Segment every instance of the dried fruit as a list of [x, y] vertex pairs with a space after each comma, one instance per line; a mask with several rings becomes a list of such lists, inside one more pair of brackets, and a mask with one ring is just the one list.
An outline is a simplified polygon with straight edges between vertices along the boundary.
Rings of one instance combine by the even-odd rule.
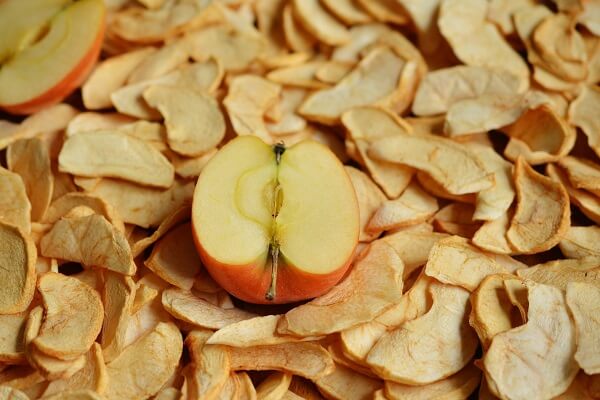
[[35, 288], [36, 278], [36, 273], [35, 269], [37, 253], [35, 245], [32, 240], [19, 229], [19, 228], [0, 222], [0, 281], [5, 282], [0, 288], [0, 314], [10, 314], [22, 312], [27, 309], [33, 297]]

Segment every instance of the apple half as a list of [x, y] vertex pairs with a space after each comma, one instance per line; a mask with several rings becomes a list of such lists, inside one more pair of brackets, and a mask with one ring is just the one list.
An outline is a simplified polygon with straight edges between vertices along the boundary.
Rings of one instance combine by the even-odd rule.
[[2, 0], [0, 6], [0, 107], [13, 114], [27, 114], [35, 112], [47, 106], [61, 101], [81, 84], [93, 67], [100, 53], [104, 31], [105, 6], [103, 0]]
[[270, 146], [255, 136], [241, 136], [227, 143], [207, 164], [198, 179], [193, 199], [192, 222], [194, 239], [201, 258], [212, 277], [228, 292], [245, 301], [264, 304], [287, 303], [315, 297], [325, 293], [343, 277], [351, 261], [359, 237], [359, 217], [358, 204], [353, 186], [341, 163], [328, 148], [314, 141], [303, 141], [287, 149], [280, 145]]

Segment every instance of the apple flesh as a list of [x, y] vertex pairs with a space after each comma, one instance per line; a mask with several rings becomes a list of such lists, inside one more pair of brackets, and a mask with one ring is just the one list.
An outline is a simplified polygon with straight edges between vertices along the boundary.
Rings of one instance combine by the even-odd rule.
[[0, 2], [0, 83], [0, 107], [13, 114], [27, 114], [35, 112], [49, 105], [60, 102], [81, 84], [95, 64], [101, 49], [104, 31], [105, 6], [103, 0], [6, 0]]
[[343, 277], [350, 263], [359, 236], [359, 216], [357, 199], [352, 184], [341, 163], [328, 148], [314, 141], [303, 141], [287, 149], [280, 145], [270, 146], [255, 136], [240, 136], [223, 147], [204, 168], [198, 180], [193, 199], [192, 224], [195, 242], [202, 260], [212, 277], [231, 294], [245, 301], [264, 304], [293, 302], [318, 296], [326, 292]]

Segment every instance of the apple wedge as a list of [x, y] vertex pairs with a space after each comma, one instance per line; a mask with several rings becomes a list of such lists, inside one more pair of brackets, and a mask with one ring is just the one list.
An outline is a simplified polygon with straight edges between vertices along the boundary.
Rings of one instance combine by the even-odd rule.
[[195, 189], [192, 211], [192, 223], [194, 239], [202, 260], [212, 277], [231, 294], [248, 302], [268, 304], [293, 302], [318, 296], [326, 292], [343, 277], [350, 263], [359, 236], [359, 215], [357, 199], [352, 184], [341, 163], [328, 148], [314, 141], [303, 141], [287, 149], [281, 144], [270, 146], [255, 136], [240, 136], [227, 144], [210, 160], [200, 175]]
[[0, 108], [15, 114], [29, 114], [62, 100], [81, 84], [96, 62], [101, 48], [104, 31], [105, 6], [103, 0], [6, 0], [0, 2], [0, 73]]

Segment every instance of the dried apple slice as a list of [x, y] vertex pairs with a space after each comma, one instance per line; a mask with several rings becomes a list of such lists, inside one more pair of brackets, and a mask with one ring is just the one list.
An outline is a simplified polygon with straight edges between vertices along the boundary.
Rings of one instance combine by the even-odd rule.
[[25, 355], [24, 340], [23, 336], [25, 324], [28, 315], [24, 313], [17, 313], [15, 314], [6, 314], [0, 315], [0, 362], [8, 364], [20, 364], [26, 362]]
[[598, 335], [598, 329], [600, 326], [595, 310], [595, 306], [600, 300], [600, 289], [596, 286], [580, 282], [571, 282], [567, 285], [566, 292], [566, 301], [569, 309], [573, 317], [577, 334], [577, 349], [574, 356], [580, 367], [589, 375], [597, 374], [600, 369], [600, 358], [598, 357], [600, 344], [600, 338]]
[[281, 319], [278, 329], [278, 333], [302, 336], [313, 336], [337, 332], [363, 322], [369, 321], [380, 313], [386, 308], [400, 300], [402, 292], [402, 274], [403, 266], [402, 262], [391, 246], [381, 241], [372, 243], [365, 257], [356, 262], [347, 278], [326, 294], [306, 304], [297, 307], [291, 310]]
[[288, 373], [275, 372], [270, 375], [263, 381], [257, 386], [256, 391], [257, 398], [266, 400], [275, 399], [281, 399], [288, 390], [290, 383], [291, 383], [292, 375]]
[[273, 370], [286, 372], [310, 379], [318, 379], [331, 373], [335, 368], [334, 363], [329, 354], [324, 348], [317, 344], [305, 342], [299, 342], [297, 343], [289, 343], [266, 346], [256, 346], [244, 348], [229, 348], [232, 370], [254, 370], [258, 371], [269, 370]]
[[405, 61], [389, 48], [385, 47], [380, 47], [373, 50], [357, 65], [355, 69], [346, 76], [332, 88], [318, 91], [308, 97], [299, 109], [299, 113], [308, 119], [331, 125], [337, 123], [344, 112], [354, 107], [377, 104], [386, 105], [393, 105], [398, 95], [398, 89], [402, 72], [406, 65]]
[[166, 190], [150, 188], [119, 180], [109, 179], [102, 179], [98, 181], [77, 178], [76, 183], [84, 188], [88, 194], [99, 197], [114, 207], [125, 223], [131, 223], [145, 228], [159, 225], [168, 215], [187, 203], [191, 201], [195, 183], [176, 180], [173, 186]]
[[29, 396], [20, 390], [7, 386], [0, 385], [0, 398], [8, 400], [29, 400], [30, 398]]
[[547, 285], [553, 286], [565, 291], [569, 282], [580, 282], [600, 285], [596, 283], [600, 272], [600, 260], [593, 258], [585, 258], [587, 259], [575, 260], [565, 259], [552, 261], [517, 271], [517, 275], [521, 278]]
[[320, 4], [319, 0], [293, 0], [295, 14], [301, 22], [304, 28], [320, 41], [329, 45], [334, 46], [346, 43], [350, 40], [350, 35], [344, 25], [339, 22]]
[[189, 220], [191, 212], [191, 207], [188, 205], [184, 205], [176, 209], [172, 212], [168, 214], [152, 234], [137, 241], [132, 246], [132, 251], [134, 258], [138, 256], [146, 249], [153, 244], [167, 233], [173, 228], [184, 221]]
[[588, 190], [595, 194], [600, 193], [600, 165], [597, 164], [590, 160], [571, 156], [567, 156], [558, 161], [558, 165], [564, 169], [571, 183], [575, 188]]
[[185, 343], [189, 350], [193, 362], [192, 373], [192, 377], [188, 385], [191, 396], [195, 396], [199, 398], [215, 398], [219, 394], [226, 383], [230, 374], [230, 359], [227, 347], [216, 345], [205, 345], [206, 341], [212, 333], [211, 331], [192, 331], [186, 338]]
[[104, 356], [107, 362], [117, 357], [121, 352], [125, 346], [126, 333], [132, 309], [136, 291], [136, 287], [131, 277], [124, 276], [116, 273], [106, 273], [104, 279], [104, 283], [102, 295], [105, 316], [101, 341]]
[[438, 209], [438, 204], [437, 199], [426, 192], [416, 183], [411, 183], [397, 199], [391, 200], [386, 200], [371, 217], [366, 228], [367, 232], [377, 233], [388, 230], [410, 226], [423, 222], [433, 216]]
[[321, 392], [328, 398], [339, 400], [344, 400], [370, 398], [374, 392], [382, 388], [382, 381], [369, 377], [352, 370], [340, 364], [336, 364], [335, 369], [332, 373], [316, 380], [315, 383]]
[[141, 62], [157, 50], [151, 47], [147, 47], [141, 49], [106, 59], [97, 66], [82, 87], [82, 95], [84, 104], [87, 109], [94, 110], [105, 108], [112, 106], [111, 97], [111, 93], [124, 86], [129, 76]]
[[287, 44], [293, 51], [300, 52], [311, 53], [317, 40], [301, 26], [294, 16], [293, 5], [292, 3], [287, 3], [283, 9], [283, 28], [285, 39]]
[[139, 139], [120, 133], [109, 131], [97, 131], [72, 136], [65, 141], [59, 156], [59, 167], [62, 172], [66, 172], [81, 176], [96, 177], [110, 177], [119, 178], [142, 184], [163, 188], [167, 188], [172, 185], [174, 177], [174, 168], [164, 156], [150, 145]]
[[62, 393], [54, 395], [48, 397], [44, 397], [44, 399], [49, 400], [102, 400], [105, 398], [91, 390], [75, 390], [73, 391], [66, 391]]
[[45, 316], [38, 335], [32, 343], [40, 350], [45, 353], [61, 359], [67, 359], [81, 355], [89, 350], [101, 330], [104, 310], [100, 297], [94, 289], [74, 278], [50, 272], [39, 277], [38, 288], [44, 302]]
[[310, 89], [319, 89], [326, 88], [329, 86], [316, 78], [316, 74], [320, 67], [324, 65], [324, 61], [316, 60], [318, 61], [309, 62], [297, 65], [289, 66], [273, 70], [267, 74], [267, 78], [272, 81], [284, 85]]
[[167, 140], [170, 148], [180, 154], [187, 156], [197, 156], [207, 152], [218, 145], [225, 135], [225, 120], [215, 100], [209, 96], [184, 87], [152, 86], [144, 91], [143, 97], [149, 105], [158, 109], [164, 117], [167, 130]]
[[504, 398], [526, 399], [532, 396], [540, 396], [546, 398], [552, 398], [564, 392], [575, 378], [578, 368], [574, 358], [576, 347], [575, 329], [570, 319], [563, 295], [560, 290], [545, 285], [530, 283], [528, 296], [529, 306], [527, 324], [496, 335], [483, 359], [483, 367], [488, 384], [494, 394]]
[[179, 319], [199, 327], [214, 329], [219, 329], [230, 324], [254, 317], [256, 315], [237, 309], [224, 309], [214, 305], [190, 293], [180, 289], [166, 289], [162, 295], [162, 303], [165, 310], [175, 317]]
[[31, 204], [28, 198], [25, 186], [23, 181], [19, 175], [1, 167], [0, 168], [0, 190], [4, 195], [0, 197], [0, 222], [9, 224], [17, 227], [28, 234], [31, 230]]
[[564, 186], [538, 173], [521, 158], [516, 161], [514, 174], [517, 197], [517, 206], [506, 236], [512, 247], [520, 252], [530, 254], [536, 253], [550, 249], [559, 242], [561, 238], [570, 226], [570, 217], [569, 198]]
[[460, 286], [471, 292], [475, 290], [486, 277], [493, 274], [511, 273], [526, 266], [507, 256], [484, 252], [469, 244], [468, 240], [457, 236], [439, 240], [432, 248], [424, 270], [427, 275], [434, 278], [443, 283]]
[[385, 381], [385, 394], [387, 399], [394, 400], [401, 400], [405, 399], [416, 400], [443, 399], [443, 398], [454, 399], [466, 399], [475, 391], [481, 380], [481, 372], [475, 365], [470, 364], [457, 373], [447, 378], [426, 385], [416, 386], [406, 385], [390, 381]]
[[201, 263], [200, 259], [195, 249], [190, 224], [182, 224], [168, 233], [155, 245], [151, 254], [144, 264], [163, 279], [173, 285], [185, 290], [190, 290], [194, 282], [194, 277], [198, 274]]
[[559, 244], [561, 251], [565, 257], [578, 259], [588, 257], [596, 257], [600, 258], [600, 227], [596, 226], [578, 227], [571, 226], [569, 230], [564, 235]]
[[441, 32], [451, 46], [453, 51], [460, 60], [468, 65], [490, 67], [504, 70], [516, 76], [526, 85], [529, 80], [529, 70], [527, 65], [517, 52], [513, 50], [500, 34], [496, 26], [486, 20], [486, 15], [488, 3], [482, 0], [471, 0], [467, 3], [457, 0], [446, 0], [441, 3], [439, 11], [438, 25]]
[[568, 154], [575, 144], [576, 134], [574, 129], [548, 106], [542, 106], [525, 111], [517, 121], [506, 130], [510, 140], [504, 151], [504, 155], [509, 159], [515, 161], [520, 155], [529, 163], [533, 165], [557, 161]]
[[433, 225], [436, 230], [450, 234], [461, 236], [467, 238], [472, 238], [482, 224], [480, 222], [473, 219], [475, 208], [470, 204], [460, 203], [451, 203], [439, 210], [435, 215], [433, 219]]
[[52, 197], [54, 182], [50, 164], [50, 156], [47, 147], [42, 140], [36, 138], [19, 140], [13, 143], [8, 147], [6, 155], [8, 168], [12, 171], [19, 174], [23, 180], [31, 205], [31, 219], [34, 221], [40, 221], [43, 217], [50, 203]]
[[587, 137], [590, 147], [600, 156], [600, 124], [597, 119], [593, 117], [595, 110], [597, 110], [600, 103], [600, 89], [593, 86], [584, 86], [580, 94], [569, 106], [568, 117], [570, 123], [582, 129]]
[[36, 247], [32, 240], [22, 232], [19, 228], [0, 222], [0, 281], [7, 283], [0, 287], [0, 314], [9, 314], [18, 313], [27, 309], [33, 298], [36, 281], [36, 272], [35, 268], [37, 255]]
[[579, 190], [572, 186], [566, 173], [554, 164], [547, 164], [546, 169], [546, 173], [555, 183], [563, 186], [569, 195], [570, 201], [580, 209], [583, 214], [596, 223], [600, 223], [600, 198], [597, 196], [585, 190]]
[[160, 77], [170, 72], [179, 66], [184, 64], [188, 59], [187, 43], [183, 40], [179, 39], [166, 44], [157, 51], [150, 54], [141, 61], [131, 72], [127, 79], [128, 84], [131, 84]]
[[103, 216], [116, 228], [121, 232], [125, 231], [123, 222], [112, 206], [100, 198], [82, 193], [71, 192], [64, 195], [53, 201], [44, 216], [42, 222], [49, 224], [53, 224], [58, 221], [73, 209], [80, 206], [84, 206], [90, 208], [96, 213]]
[[356, 193], [359, 208], [360, 228], [359, 241], [363, 242], [367, 242], [371, 241], [377, 237], [379, 232], [372, 233], [367, 231], [366, 228], [370, 220], [386, 199], [385, 195], [381, 191], [366, 174], [359, 170], [346, 165], [345, 169], [351, 181]]
[[[366, 361], [379, 375], [396, 382], [414, 385], [428, 384], [452, 375], [462, 369], [473, 356], [479, 343], [476, 335], [468, 323], [469, 306], [468, 308], [469, 292], [459, 287], [447, 286], [434, 282], [428, 287], [434, 300], [430, 310], [422, 316], [407, 322], [382, 337], [371, 350], [368, 355]], [[404, 362], [408, 356], [412, 360], [411, 364]]]
[[332, 0], [324, 0], [323, 3], [325, 7], [339, 19], [343, 22], [348, 25], [363, 24], [371, 21], [371, 17], [352, 0], [344, 0], [340, 1]]
[[103, 216], [96, 214], [86, 216], [69, 218], [65, 217], [55, 223], [51, 230], [43, 237], [40, 244], [41, 254], [47, 257], [79, 262], [86, 266], [104, 268], [127, 275], [133, 275], [136, 269], [128, 242], [123, 232], [110, 224]]
[[451, 105], [461, 100], [478, 97], [484, 95], [511, 95], [516, 96], [522, 93], [524, 89], [522, 80], [507, 71], [478, 66], [457, 66], [438, 70], [428, 73], [421, 82], [415, 96], [412, 108], [413, 113], [418, 116], [430, 116], [444, 113], [448, 111]]
[[[159, 391], [176, 369], [182, 353], [183, 341], [178, 328], [173, 323], [159, 323], [156, 327], [129, 346], [125, 348], [121, 354], [107, 365], [108, 378], [110, 383], [104, 395], [109, 400], [126, 399], [145, 399]], [[131, 382], [137, 382], [133, 386]]]

